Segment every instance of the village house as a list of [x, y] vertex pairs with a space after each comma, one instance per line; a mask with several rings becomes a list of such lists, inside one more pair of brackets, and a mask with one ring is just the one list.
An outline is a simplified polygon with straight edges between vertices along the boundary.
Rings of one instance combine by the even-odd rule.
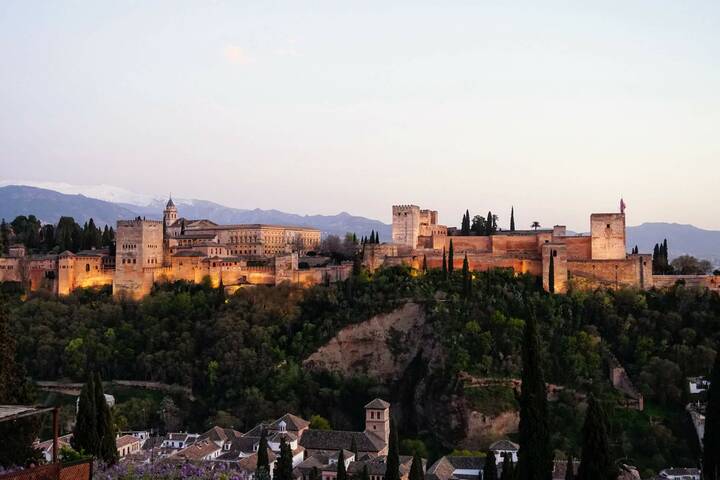
[[519, 445], [506, 439], [504, 439], [495, 442], [489, 446], [489, 450], [494, 453], [495, 457], [496, 464], [501, 464], [504, 460], [505, 456], [509, 456], [512, 462], [515, 463], [519, 460], [517, 456], [519, 449]]
[[116, 439], [116, 446], [118, 454], [121, 459], [130, 455], [140, 452], [142, 442], [138, 437], [131, 435], [124, 435]]
[[477, 480], [482, 477], [482, 472], [485, 462], [485, 457], [473, 456], [449, 456], [442, 457], [426, 470], [425, 476], [425, 480]]

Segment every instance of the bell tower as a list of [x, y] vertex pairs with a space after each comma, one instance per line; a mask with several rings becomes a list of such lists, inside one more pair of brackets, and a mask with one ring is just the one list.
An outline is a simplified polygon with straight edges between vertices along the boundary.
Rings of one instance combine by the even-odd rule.
[[163, 217], [164, 223], [166, 228], [172, 225], [177, 219], [178, 212], [176, 207], [170, 195], [170, 197], [163, 212]]
[[366, 413], [365, 428], [365, 433], [373, 433], [384, 440], [387, 448], [389, 442], [390, 428], [390, 404], [383, 400], [376, 398], [365, 406]]

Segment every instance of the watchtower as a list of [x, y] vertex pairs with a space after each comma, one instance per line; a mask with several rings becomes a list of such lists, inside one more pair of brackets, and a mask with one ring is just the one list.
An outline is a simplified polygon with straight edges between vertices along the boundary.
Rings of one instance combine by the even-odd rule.
[[390, 404], [383, 400], [376, 398], [365, 406], [366, 413], [365, 430], [366, 433], [373, 433], [384, 439], [386, 446], [389, 442], [390, 428]]
[[594, 260], [620, 260], [626, 258], [625, 213], [596, 213], [591, 215], [591, 258]]
[[393, 219], [392, 224], [392, 242], [396, 244], [406, 245], [414, 249], [417, 245], [418, 238], [420, 234], [420, 210], [419, 206], [413, 205], [395, 205], [391, 207]]

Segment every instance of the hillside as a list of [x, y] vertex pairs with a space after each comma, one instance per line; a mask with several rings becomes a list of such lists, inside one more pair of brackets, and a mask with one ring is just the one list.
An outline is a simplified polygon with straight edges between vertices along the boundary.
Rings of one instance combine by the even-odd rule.
[[641, 252], [652, 252], [655, 244], [667, 238], [671, 258], [686, 254], [710, 260], [716, 265], [720, 265], [720, 231], [703, 230], [692, 225], [658, 222], [656, 223], [644, 223], [638, 226], [627, 227], [627, 244], [629, 249], [637, 245]]

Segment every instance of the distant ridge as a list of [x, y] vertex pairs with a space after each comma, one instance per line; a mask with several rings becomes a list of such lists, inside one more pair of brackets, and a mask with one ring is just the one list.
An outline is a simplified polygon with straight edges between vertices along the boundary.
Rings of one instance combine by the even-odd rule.
[[[61, 216], [71, 216], [81, 224], [92, 218], [99, 225], [114, 225], [118, 219], [129, 219], [140, 216], [150, 219], [161, 219], [165, 199], [149, 199], [150, 203], [144, 206], [127, 203], [117, 203], [93, 198], [80, 194], [65, 194], [49, 189], [20, 185], [7, 185], [0, 188], [0, 217], [10, 221], [19, 215], [35, 214], [42, 222], [56, 223]], [[343, 235], [348, 232], [353, 232], [360, 236], [369, 235], [372, 230], [380, 232], [381, 240], [390, 240], [390, 226], [379, 221], [342, 212], [336, 215], [304, 215], [292, 214], [276, 210], [246, 209], [238, 209], [203, 200], [174, 199], [181, 215], [187, 218], [207, 218], [220, 224], [249, 223], [262, 223], [317, 227], [325, 234]]]

